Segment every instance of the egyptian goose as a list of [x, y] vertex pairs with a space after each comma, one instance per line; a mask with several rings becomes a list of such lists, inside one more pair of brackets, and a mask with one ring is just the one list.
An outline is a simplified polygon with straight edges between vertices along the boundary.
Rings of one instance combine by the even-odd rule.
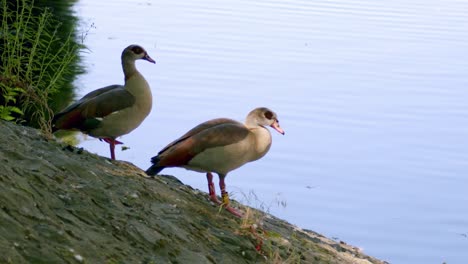
[[111, 159], [115, 160], [115, 144], [123, 144], [115, 138], [127, 134], [139, 126], [150, 112], [152, 107], [152, 96], [149, 84], [141, 74], [135, 67], [135, 60], [142, 59], [154, 63], [155, 62], [140, 45], [131, 45], [123, 50], [121, 57], [122, 66], [125, 77], [125, 85], [111, 85], [93, 91], [87, 94], [82, 98], [55, 115], [52, 122], [54, 131], [61, 129], [64, 130], [78, 130], [84, 133], [100, 139], [108, 143], [110, 147]]
[[[234, 120], [225, 118], [214, 119], [200, 124], [162, 149], [157, 155], [151, 159], [152, 165], [146, 172], [149, 176], [154, 176], [166, 167], [182, 167], [190, 170], [207, 173], [208, 186], [210, 199], [216, 203], [220, 204], [233, 214], [240, 217], [241, 213], [229, 206], [229, 197], [225, 185], [225, 177], [231, 171], [249, 162], [257, 160], [263, 157], [268, 151], [272, 142], [272, 138], [269, 130], [264, 126], [270, 126], [277, 131], [284, 135], [284, 131], [280, 128], [277, 116], [272, 110], [264, 107], [260, 107], [253, 110], [248, 114], [244, 124]], [[216, 195], [211, 172], [217, 173], [219, 177], [219, 185], [221, 190], [222, 202], [218, 200]]]

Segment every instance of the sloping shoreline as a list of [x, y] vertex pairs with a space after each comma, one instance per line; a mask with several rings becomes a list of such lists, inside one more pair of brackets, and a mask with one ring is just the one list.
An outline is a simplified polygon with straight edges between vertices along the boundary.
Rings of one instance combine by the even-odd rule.
[[44, 138], [38, 130], [0, 120], [0, 236], [0, 263], [7, 263], [314, 263], [386, 263], [366, 255], [356, 248], [324, 237], [312, 231], [303, 230], [273, 216], [241, 205], [248, 213], [246, 218], [238, 219], [223, 211], [217, 211], [205, 193], [183, 184], [172, 176], [147, 178], [143, 171], [132, 164], [121, 161], [115, 161]]

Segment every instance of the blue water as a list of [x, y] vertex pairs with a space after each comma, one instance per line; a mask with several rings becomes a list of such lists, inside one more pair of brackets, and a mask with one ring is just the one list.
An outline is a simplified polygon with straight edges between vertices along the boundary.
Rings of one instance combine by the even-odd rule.
[[[84, 43], [90, 50], [82, 55], [88, 72], [77, 80], [80, 95], [109, 84], [123, 83], [120, 61], [121, 50], [133, 42], [142, 45], [156, 61], [156, 66], [141, 60], [137, 66], [152, 86], [154, 105], [152, 113], [137, 130], [120, 138], [131, 149], [115, 153], [118, 159], [127, 160], [144, 169], [150, 165], [149, 159], [168, 143], [200, 122], [217, 117], [227, 117], [242, 120], [249, 111], [258, 106], [268, 106], [278, 113], [285, 137], [273, 131], [273, 146], [264, 158], [230, 173], [227, 179], [227, 186], [233, 197], [264, 209], [295, 224], [362, 248], [365, 253], [393, 263], [468, 263], [468, 1], [391, 1], [350, 0], [284, 1], [267, 0], [253, 1], [148, 1], [115, 0], [110, 4], [105, 1], [79, 0], [74, 9], [82, 20]], [[206, 180], [203, 174], [179, 169], [166, 169], [165, 173], [175, 175], [188, 184], [206, 192]], [[107, 145], [87, 136], [81, 145], [90, 151], [109, 157]]]

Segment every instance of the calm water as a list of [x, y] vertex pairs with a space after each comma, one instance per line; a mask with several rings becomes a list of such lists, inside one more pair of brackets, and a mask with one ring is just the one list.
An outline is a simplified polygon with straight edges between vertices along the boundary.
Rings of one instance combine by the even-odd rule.
[[[293, 223], [362, 248], [368, 254], [393, 263], [466, 263], [468, 257], [468, 2], [459, 0], [435, 1], [373, 1], [369, 0], [303, 1], [298, 0], [222, 1], [209, 0], [185, 1], [114, 0], [111, 5], [105, 1], [80, 0], [74, 9], [82, 19], [83, 31], [89, 30], [84, 43], [91, 49], [83, 57], [89, 72], [79, 79], [80, 94], [113, 83], [124, 83], [119, 59], [122, 49], [132, 43], [142, 44], [156, 61], [156, 66], [140, 60], [138, 67], [152, 86], [154, 101], [153, 112], [136, 131], [120, 139], [131, 149], [117, 152], [118, 159], [127, 160], [143, 168], [148, 168], [150, 158], [169, 142], [202, 121], [217, 117], [229, 117], [242, 120], [253, 107], [268, 106], [277, 112], [286, 135], [282, 136], [273, 131], [273, 145], [266, 157], [231, 173], [227, 179], [228, 189], [240, 201], [253, 190], [258, 200], [248, 197], [251, 204], [269, 209], [272, 213]], [[200, 190], [207, 191], [205, 175], [180, 169], [164, 170]], [[81, 146], [105, 156], [109, 155], [107, 145], [88, 137]], [[276, 204], [285, 201], [286, 208]]]

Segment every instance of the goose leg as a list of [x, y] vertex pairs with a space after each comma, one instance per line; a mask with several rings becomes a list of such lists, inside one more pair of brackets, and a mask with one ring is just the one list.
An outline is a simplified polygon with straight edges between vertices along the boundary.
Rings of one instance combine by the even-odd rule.
[[113, 138], [100, 138], [100, 140], [102, 140], [109, 144], [111, 156], [112, 161], [113, 160], [115, 160], [115, 145], [123, 144], [122, 142], [118, 141]]
[[226, 176], [226, 175], [219, 174], [219, 183], [221, 191], [222, 199], [222, 206], [229, 212], [234, 215], [238, 217], [242, 217], [242, 214], [237, 210], [229, 205], [230, 201], [228, 191], [227, 193], [226, 188], [224, 180]]
[[113, 139], [109, 144], [110, 148], [111, 158], [113, 160], [115, 160], [115, 142]]
[[221, 204], [221, 203], [218, 199], [216, 195], [215, 188], [213, 181], [213, 176], [211, 172], [209, 172], [205, 175], [207, 176], [210, 200], [216, 203], [217, 204]]

